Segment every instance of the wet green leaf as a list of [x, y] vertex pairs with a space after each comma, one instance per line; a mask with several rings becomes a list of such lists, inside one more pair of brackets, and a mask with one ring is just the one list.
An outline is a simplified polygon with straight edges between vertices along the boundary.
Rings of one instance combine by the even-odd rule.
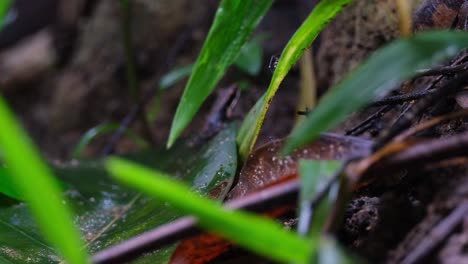
[[244, 160], [251, 151], [254, 145], [266, 114], [268, 108], [273, 98], [281, 83], [293, 65], [297, 62], [304, 52], [304, 50], [308, 48], [318, 35], [331, 19], [335, 17], [351, 0], [322, 0], [317, 5], [312, 12], [295, 33], [289, 41], [282, 53], [267, 91], [257, 102], [245, 119], [240, 129], [237, 139], [240, 155]]
[[[74, 264], [88, 263], [87, 254], [79, 249], [82, 248], [82, 243], [78, 232], [72, 222], [72, 214], [66, 203], [62, 195], [60, 187], [47, 165], [42, 159], [37, 149], [15, 119], [13, 114], [8, 107], [5, 101], [0, 96], [0, 122], [2, 125], [0, 132], [0, 147], [3, 152], [3, 157], [6, 168], [8, 180], [14, 187], [17, 192], [27, 203], [35, 220], [38, 224], [41, 232], [47, 239], [61, 254], [67, 262]], [[2, 240], [5, 235], [1, 231]], [[13, 241], [16, 237], [8, 237]]]
[[[109, 179], [101, 162], [83, 161], [54, 167], [56, 172], [69, 189], [65, 193], [67, 197], [67, 204], [73, 207], [76, 213], [74, 222], [80, 229], [84, 237], [89, 251], [93, 253], [160, 225], [180, 217], [181, 213], [164, 202], [156, 201], [135, 191], [120, 185]], [[208, 195], [214, 199], [222, 200], [231, 186], [237, 165], [235, 139], [235, 128], [231, 126], [221, 132], [207, 144], [201, 148], [188, 147], [188, 142], [181, 141], [170, 150], [150, 150], [130, 156], [130, 159], [165, 172], [188, 184], [199, 194]], [[59, 259], [47, 242], [40, 235], [28, 209], [23, 203], [18, 205], [1, 208], [0, 215], [0, 262], [15, 263], [57, 263]], [[170, 247], [152, 253], [140, 259], [135, 263], [165, 263], [172, 253], [172, 248]]]
[[309, 241], [299, 237], [288, 231], [283, 229], [283, 227], [274, 221], [240, 211], [235, 211], [223, 209], [222, 206], [198, 195], [192, 192], [184, 185], [179, 182], [173, 180], [166, 174], [159, 171], [153, 170], [122, 159], [112, 158], [107, 161], [107, 167], [114, 178], [132, 187], [150, 195], [157, 199], [168, 202], [178, 209], [188, 214], [192, 214], [196, 216], [200, 225], [207, 229], [232, 240], [239, 244], [267, 257], [284, 262], [307, 263], [311, 256]]
[[272, 0], [222, 0], [218, 9], [213, 23], [197, 60], [192, 74], [185, 89], [176, 112], [172, 125], [167, 145], [170, 147], [180, 135], [184, 129], [192, 119], [200, 107], [203, 102], [214, 89], [218, 82], [224, 74], [226, 70], [234, 61], [238, 55], [240, 50], [272, 3]]
[[393, 88], [400, 82], [416, 74], [419, 69], [430, 66], [449, 56], [453, 56], [461, 49], [468, 47], [468, 34], [464, 32], [435, 31], [431, 32], [420, 33], [409, 39], [401, 39], [393, 42], [377, 51], [341, 82], [329, 91], [320, 101], [318, 105], [310, 115], [293, 132], [285, 147], [284, 151], [289, 152], [315, 139], [323, 132], [334, 127], [351, 114], [364, 106], [372, 100]]

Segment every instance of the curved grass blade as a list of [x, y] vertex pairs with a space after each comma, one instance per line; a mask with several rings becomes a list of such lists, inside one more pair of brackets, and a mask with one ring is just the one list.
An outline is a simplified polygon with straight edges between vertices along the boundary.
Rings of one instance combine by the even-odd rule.
[[189, 80], [177, 109], [171, 128], [167, 146], [171, 147], [198, 110], [203, 102], [212, 91], [227, 69], [234, 61], [242, 47], [263, 16], [272, 4], [272, 0], [222, 0], [218, 9], [212, 26], [195, 65], [193, 72]]
[[251, 110], [241, 126], [237, 139], [240, 155], [244, 160], [253, 148], [267, 111], [268, 107], [281, 83], [293, 65], [297, 62], [304, 52], [304, 50], [308, 48], [318, 35], [331, 19], [335, 17], [351, 0], [322, 0], [316, 7], [295, 33], [290, 40], [283, 51], [279, 60], [268, 89]]
[[468, 34], [464, 32], [435, 31], [431, 32], [420, 33], [409, 39], [400, 39], [386, 46], [375, 53], [352, 73], [335, 87], [331, 89], [320, 101], [318, 105], [302, 124], [294, 130], [283, 151], [287, 153], [317, 138], [320, 133], [330, 129], [342, 121], [350, 114], [360, 109], [373, 99], [391, 89], [399, 82], [416, 74], [418, 69], [427, 67], [444, 58], [455, 55], [460, 49], [468, 47]]
[[42, 160], [38, 152], [15, 120], [13, 115], [8, 108], [3, 98], [0, 98], [0, 122], [2, 125], [0, 132], [0, 146], [4, 153], [4, 159], [7, 170], [11, 176], [9, 179], [14, 185], [15, 189], [23, 196], [46, 238], [50, 241], [69, 263], [76, 264], [88, 263], [88, 258], [85, 252], [82, 251], [83, 246], [80, 238], [80, 234], [73, 224], [71, 211], [68, 207], [64, 205], [65, 200], [61, 194], [61, 190], [58, 184], [47, 165]]
[[165, 90], [167, 89], [179, 81], [187, 77], [192, 73], [194, 66], [193, 64], [189, 64], [189, 65], [178, 67], [165, 74], [160, 80], [159, 83], [159, 89], [161, 90]]
[[273, 221], [242, 212], [228, 211], [224, 209], [218, 204], [213, 201], [202, 197], [190, 191], [188, 187], [170, 179], [165, 174], [142, 167], [134, 163], [120, 159], [112, 158], [107, 161], [107, 168], [114, 178], [134, 188], [142, 191], [158, 199], [164, 200], [170, 203], [176, 208], [188, 214], [193, 214], [198, 218], [199, 224], [208, 229], [224, 236], [258, 253], [281, 262], [307, 263], [312, 256], [311, 243], [314, 242], [299, 237], [285, 230]]

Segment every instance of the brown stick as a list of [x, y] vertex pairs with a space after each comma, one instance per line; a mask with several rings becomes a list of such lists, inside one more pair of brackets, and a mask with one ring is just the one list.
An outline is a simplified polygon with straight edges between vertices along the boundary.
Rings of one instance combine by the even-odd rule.
[[429, 255], [433, 250], [450, 235], [457, 226], [461, 223], [468, 213], [468, 202], [465, 201], [460, 205], [449, 215], [438, 224], [427, 236], [430, 239], [425, 239], [413, 250], [403, 259], [402, 264], [410, 264], [421, 263], [420, 261], [425, 257]]
[[457, 157], [468, 156], [468, 133], [464, 133], [447, 138], [435, 139], [420, 143], [400, 152], [390, 156], [368, 169], [365, 173], [367, 175], [383, 173], [386, 174], [394, 172], [394, 171], [402, 168], [409, 169], [417, 169], [426, 163], [435, 161], [437, 162], [445, 159], [449, 159]]
[[[202, 231], [197, 226], [197, 220], [193, 217], [184, 217], [175, 221], [155, 228], [142, 234], [129, 239], [117, 245], [108, 248], [96, 253], [92, 258], [93, 263], [105, 264], [110, 263], [121, 263], [133, 260], [140, 256], [144, 253], [176, 242], [187, 237], [200, 233]], [[241, 209], [258, 212], [263, 212], [278, 206], [279, 203], [294, 202], [297, 200], [297, 195], [299, 187], [299, 180], [293, 180], [282, 184], [247, 196], [243, 198], [235, 200], [226, 204], [226, 208], [237, 209]]]

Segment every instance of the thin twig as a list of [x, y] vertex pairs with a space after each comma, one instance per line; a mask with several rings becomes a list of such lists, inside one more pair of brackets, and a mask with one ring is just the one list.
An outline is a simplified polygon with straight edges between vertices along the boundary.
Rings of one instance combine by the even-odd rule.
[[441, 116], [438, 116], [424, 122], [408, 129], [394, 139], [393, 142], [401, 142], [405, 140], [411, 136], [422, 131], [432, 127], [443, 122], [444, 122], [455, 119], [468, 116], [468, 109], [465, 109], [460, 111]]
[[[132, 5], [131, 1], [127, 0], [120, 0], [121, 12], [121, 25], [123, 38], [124, 50], [126, 62], [126, 75], [128, 87], [129, 95], [132, 97], [134, 104], [138, 104], [140, 100], [141, 94], [141, 89], [139, 81], [137, 74], [135, 58], [135, 51], [132, 38], [131, 29], [131, 11]], [[143, 133], [146, 140], [148, 140], [152, 145], [154, 142], [150, 125], [148, 121], [145, 113], [142, 108], [136, 112], [143, 126]]]
[[443, 75], [451, 75], [456, 74], [465, 70], [468, 69], [468, 63], [461, 63], [463, 64], [455, 65], [441, 66], [426, 70], [421, 70], [412, 78], [414, 79], [426, 76]]
[[370, 128], [378, 118], [380, 118], [386, 113], [391, 110], [391, 106], [385, 106], [380, 109], [376, 112], [374, 113], [365, 120], [346, 132], [345, 135], [354, 136], [360, 135]]
[[383, 173], [390, 173], [396, 169], [406, 168], [407, 169], [414, 168], [419, 169], [421, 165], [435, 161], [439, 161], [468, 155], [468, 132], [445, 138], [434, 139], [417, 144], [398, 153], [392, 155], [384, 159], [366, 172], [366, 174], [373, 174], [378, 175], [378, 172]]
[[[156, 94], [159, 89], [157, 85], [154, 85], [155, 88], [148, 90], [145, 94], [140, 100], [139, 103], [135, 104], [121, 122], [119, 128], [112, 136], [102, 151], [102, 155], [106, 156], [112, 153], [115, 145], [129, 127], [135, 120], [140, 112], [144, 111], [144, 108], [151, 100]], [[168, 68], [174, 64], [174, 58], [185, 42], [181, 40], [185, 40], [190, 36], [191, 29], [179, 35], [175, 46], [167, 53], [169, 54], [166, 61], [156, 74], [159, 75]]]
[[411, 250], [409, 254], [402, 260], [401, 264], [412, 264], [419, 263], [425, 257], [426, 257], [451, 234], [456, 227], [460, 225], [465, 218], [468, 213], [468, 202], [465, 201], [455, 209], [433, 229], [431, 231], [427, 236], [430, 239], [425, 239], [421, 241], [415, 249]]
[[116, 143], [122, 136], [137, 116], [138, 113], [141, 112], [142, 106], [144, 104], [138, 104], [133, 106], [129, 113], [125, 117], [120, 124], [119, 128], [118, 129], [111, 137], [109, 141], [106, 145], [101, 152], [102, 156], [106, 156], [112, 153], [114, 149], [114, 147]]
[[[170, 223], [163, 225], [127, 240], [117, 245], [108, 248], [96, 253], [92, 258], [94, 263], [104, 264], [105, 263], [121, 263], [132, 260], [140, 256], [144, 253], [176, 242], [189, 236], [202, 232], [197, 226], [197, 220], [193, 217], [184, 217]], [[258, 212], [261, 211], [267, 211], [278, 206], [279, 203], [288, 203], [296, 201], [299, 187], [299, 183], [297, 179], [261, 191], [233, 201], [226, 204], [226, 208], [237, 209], [241, 209]]]
[[395, 137], [397, 134], [406, 129], [413, 123], [414, 118], [421, 115], [425, 111], [427, 111], [427, 108], [446, 96], [452, 94], [463, 87], [468, 81], [468, 71], [455, 78], [449, 81], [442, 87], [438, 88], [434, 93], [424, 99], [417, 102], [413, 105], [412, 109], [400, 118], [397, 121], [389, 130], [385, 131], [382, 135], [377, 141], [375, 145], [374, 149], [378, 149], [382, 147]]
[[438, 90], [427, 90], [423, 91], [407, 94], [393, 96], [391, 96], [372, 102], [369, 107], [374, 107], [378, 106], [391, 105], [400, 104], [406, 102], [423, 98], [436, 92]]

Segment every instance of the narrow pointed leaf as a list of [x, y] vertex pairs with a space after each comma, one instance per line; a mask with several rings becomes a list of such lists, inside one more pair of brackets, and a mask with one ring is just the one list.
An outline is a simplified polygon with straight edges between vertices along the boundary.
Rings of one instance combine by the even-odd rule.
[[66, 202], [62, 196], [60, 187], [48, 167], [42, 159], [28, 137], [24, 132], [16, 121], [13, 115], [2, 98], [0, 98], [0, 122], [2, 125], [0, 132], [0, 147], [3, 151], [5, 164], [10, 176], [8, 180], [14, 184], [14, 189], [23, 196], [36, 220], [42, 232], [48, 240], [62, 255], [68, 263], [77, 264], [88, 263], [88, 259], [86, 253], [81, 250], [83, 248], [79, 232], [73, 224], [71, 211], [65, 204]]
[[227, 69], [235, 60], [240, 50], [272, 3], [272, 0], [222, 0], [218, 9], [212, 26], [195, 65], [178, 107], [172, 124], [168, 142], [168, 148], [172, 145], [195, 115], [204, 101], [213, 90]]
[[252, 149], [254, 145], [266, 114], [268, 108], [273, 98], [281, 83], [293, 65], [297, 62], [304, 52], [311, 44], [331, 19], [335, 17], [351, 0], [322, 0], [314, 9], [298, 30], [297, 30], [288, 43], [282, 53], [267, 91], [257, 102], [244, 121], [240, 129], [237, 140], [241, 157], [245, 159]]
[[292, 233], [285, 230], [279, 225], [273, 221], [264, 219], [247, 213], [232, 211], [224, 209], [219, 205], [190, 191], [186, 186], [170, 179], [163, 173], [149, 169], [121, 159], [113, 158], [107, 161], [107, 167], [114, 178], [132, 187], [142, 191], [158, 199], [169, 202], [176, 208], [186, 213], [195, 215], [198, 219], [200, 225], [209, 230], [222, 235], [260, 254], [282, 262], [307, 263], [311, 256], [310, 242], [297, 236]]
[[420, 33], [409, 39], [400, 39], [382, 48], [376, 52], [360, 66], [335, 87], [331, 89], [320, 101], [318, 105], [302, 124], [294, 130], [283, 152], [289, 152], [315, 139], [323, 132], [334, 127], [351, 114], [364, 106], [372, 100], [393, 88], [400, 82], [416, 74], [419, 69], [430, 66], [443, 59], [454, 55], [460, 50], [468, 47], [468, 34], [464, 32], [435, 31], [431, 32]]

